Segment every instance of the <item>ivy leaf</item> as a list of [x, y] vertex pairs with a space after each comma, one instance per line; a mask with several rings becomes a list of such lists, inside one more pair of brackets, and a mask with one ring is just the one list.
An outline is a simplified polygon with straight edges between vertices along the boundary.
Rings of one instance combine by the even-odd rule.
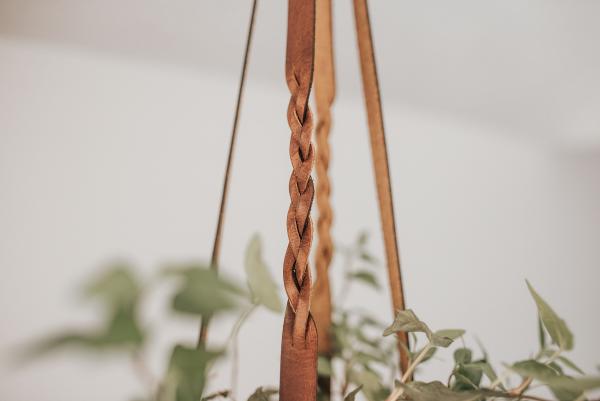
[[91, 298], [98, 298], [105, 302], [109, 308], [115, 308], [132, 305], [137, 301], [141, 292], [141, 286], [131, 270], [127, 265], [121, 264], [110, 267], [88, 283], [84, 289], [84, 295]]
[[97, 328], [85, 330], [74, 330], [61, 333], [40, 340], [27, 347], [18, 358], [25, 362], [31, 358], [43, 356], [48, 353], [68, 348], [76, 348], [91, 351], [105, 351], [109, 349], [114, 350], [131, 352], [141, 346], [146, 336], [138, 321], [137, 306], [141, 292], [141, 286], [129, 268], [123, 265], [117, 265], [108, 269], [92, 280], [85, 288], [84, 292], [86, 296], [100, 298], [104, 303], [104, 319]]
[[545, 382], [553, 378], [557, 377], [558, 374], [557, 371], [546, 365], [542, 363], [535, 360], [526, 360], [515, 363], [509, 368], [523, 377], [531, 377], [540, 381]]
[[200, 265], [189, 265], [166, 268], [165, 275], [174, 276], [179, 278], [179, 285], [172, 300], [172, 308], [176, 311], [184, 313], [204, 316], [229, 310], [235, 309], [239, 304], [239, 298], [245, 294], [242, 290], [230, 281], [218, 275], [216, 271]]
[[[431, 347], [426, 351], [425, 355], [421, 361], [421, 364], [427, 361], [433, 357], [437, 351], [437, 347]], [[420, 349], [414, 352], [410, 352], [410, 355], [411, 361], [415, 359], [423, 350], [423, 348]]]
[[278, 389], [266, 389], [262, 387], [258, 387], [254, 392], [248, 399], [248, 401], [270, 401], [270, 398], [278, 393]]
[[406, 310], [402, 310], [398, 312], [393, 323], [383, 331], [383, 336], [388, 336], [395, 333], [403, 331], [406, 332], [424, 332], [431, 336], [431, 331], [425, 323], [419, 320], [412, 310], [408, 309]]
[[344, 397], [344, 401], [355, 401], [355, 398], [358, 392], [362, 389], [363, 385], [360, 385], [357, 387], [349, 393]]
[[167, 376], [170, 383], [172, 383], [175, 390], [175, 401], [196, 401], [200, 399], [202, 395], [206, 381], [206, 370], [208, 363], [223, 355], [222, 351], [209, 351], [202, 348], [193, 348], [180, 345], [176, 345], [171, 354]]
[[486, 397], [492, 397], [499, 396], [504, 393], [499, 393], [494, 391], [486, 390], [460, 391], [460, 392], [451, 390], [439, 381], [429, 382], [431, 383], [417, 382], [410, 382], [405, 384], [399, 383], [399, 385], [403, 388], [406, 395], [413, 401], [476, 401], [484, 399]]
[[252, 301], [255, 304], [263, 305], [267, 308], [278, 313], [282, 312], [282, 303], [278, 287], [271, 275], [268, 268], [262, 258], [261, 245], [261, 239], [256, 233], [251, 239], [247, 247], [245, 258], [245, 269], [247, 277], [248, 286], [250, 290]]
[[348, 278], [357, 280], [371, 286], [376, 289], [380, 289], [380, 286], [375, 275], [371, 272], [366, 270], [357, 270], [359, 271], [349, 272], [347, 275]]
[[594, 389], [600, 387], [600, 378], [596, 377], [589, 377], [575, 378], [562, 374], [556, 370], [544, 364], [534, 360], [526, 360], [514, 364], [509, 368], [524, 377], [530, 377], [548, 385], [550, 389], [559, 400], [564, 401], [574, 400], [581, 396], [584, 391]]
[[456, 364], [467, 364], [471, 362], [472, 358], [472, 352], [470, 349], [466, 348], [460, 348], [456, 349], [453, 355]]
[[560, 318], [546, 302], [541, 297], [533, 288], [527, 280], [527, 285], [531, 294], [535, 301], [538, 309], [539, 316], [543, 324], [554, 343], [558, 345], [561, 350], [571, 350], [573, 347], [573, 335], [567, 326], [564, 320]]
[[[490, 382], [495, 382], [497, 378], [497, 375], [490, 363], [484, 360], [472, 362], [463, 365], [468, 368], [477, 369], [481, 370], [483, 374], [487, 377]], [[497, 384], [501, 389], [505, 390], [505, 389], [502, 383]]]
[[351, 371], [350, 378], [352, 382], [360, 386], [361, 384], [363, 393], [368, 400], [373, 401], [378, 401], [385, 398], [383, 395], [385, 389], [380, 382], [379, 375], [372, 371], [368, 370], [357, 371]]
[[543, 350], [546, 348], [546, 333], [541, 319], [539, 316], [539, 312], [538, 314], [538, 335], [539, 339], [540, 349]]
[[430, 340], [433, 345], [443, 347], [445, 348], [451, 345], [454, 340], [464, 335], [465, 331], [461, 329], [446, 329], [444, 330], [439, 330], [432, 334], [427, 334]]
[[455, 380], [452, 387], [453, 390], [460, 391], [478, 389], [482, 378], [483, 372], [478, 366], [466, 365], [459, 364], [455, 369], [453, 373]]

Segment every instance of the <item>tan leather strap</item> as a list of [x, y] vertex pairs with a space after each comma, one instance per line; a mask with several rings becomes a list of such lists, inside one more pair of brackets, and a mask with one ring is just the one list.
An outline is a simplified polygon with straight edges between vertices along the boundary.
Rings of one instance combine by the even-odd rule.
[[[364, 94], [367, 112], [373, 162], [385, 248], [388, 273], [394, 312], [405, 309], [404, 295], [401, 276], [400, 263], [397, 243], [391, 186], [384, 127], [378, 80], [368, 11], [367, 0], [354, 0], [354, 9]], [[406, 348], [408, 344], [408, 337], [406, 333], [400, 333], [398, 337], [399, 345], [401, 370], [404, 372], [408, 366], [408, 354]]]
[[[234, 149], [237, 137], [237, 133], [242, 100], [251, 45], [258, 0], [253, 0], [251, 14], [248, 29], [244, 55], [242, 68], [239, 83], [233, 123], [230, 138], [227, 161], [222, 188], [218, 219], [213, 244], [211, 260], [211, 268], [217, 270], [219, 263], [219, 257], [221, 241], [228, 191]], [[204, 316], [201, 321], [200, 326], [200, 330], [197, 344], [198, 348], [206, 342], [207, 333], [210, 320], [210, 316]]]
[[292, 164], [292, 172], [289, 183], [290, 205], [287, 216], [287, 232], [289, 241], [283, 264], [283, 273], [284, 285], [288, 298], [283, 327], [280, 373], [280, 401], [312, 401], [316, 400], [317, 378], [317, 330], [310, 312], [311, 282], [311, 274], [308, 262], [313, 230], [310, 214], [314, 195], [314, 185], [311, 175], [315, 154], [311, 140], [313, 125], [312, 115], [308, 103], [313, 76], [315, 31], [315, 0], [288, 0], [288, 23], [285, 77], [291, 94], [287, 116], [291, 132], [289, 153]]
[[[331, 123], [331, 113], [330, 109], [335, 95], [335, 87], [332, 32], [331, 0], [316, 0], [316, 31], [314, 93], [317, 114], [316, 135], [316, 201], [318, 209], [317, 229], [318, 237], [315, 254], [315, 270], [317, 274], [314, 287], [311, 311], [317, 324], [319, 354], [328, 357], [331, 352], [330, 330], [331, 326], [331, 294], [328, 271], [333, 256], [334, 248], [331, 233], [333, 214], [330, 199], [330, 181], [328, 172], [330, 159], [330, 151], [329, 138]], [[320, 386], [322, 390], [327, 391], [324, 387]]]

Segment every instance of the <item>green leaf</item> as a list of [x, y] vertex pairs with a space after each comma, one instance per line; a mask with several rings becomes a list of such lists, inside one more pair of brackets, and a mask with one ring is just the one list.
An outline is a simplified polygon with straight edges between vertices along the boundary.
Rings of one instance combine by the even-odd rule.
[[349, 393], [344, 397], [344, 401], [355, 401], [355, 398], [358, 392], [362, 390], [363, 385], [360, 385], [357, 387]]
[[239, 304], [240, 297], [246, 294], [242, 290], [230, 281], [220, 276], [212, 269], [198, 265], [186, 265], [188, 266], [172, 267], [165, 270], [166, 275], [178, 277], [180, 279], [178, 287], [172, 300], [172, 308], [179, 312], [197, 315], [208, 315], [235, 309]]
[[353, 383], [357, 385], [362, 385], [362, 389], [363, 393], [368, 400], [373, 401], [378, 401], [386, 397], [382, 396], [382, 394], [384, 392], [384, 388], [380, 382], [379, 375], [372, 371], [368, 370], [364, 370], [360, 371], [351, 371], [350, 378]]
[[539, 313], [538, 316], [538, 333], [540, 349], [543, 350], [546, 348], [546, 333], [541, 318], [539, 318]]
[[453, 374], [455, 380], [453, 384], [452, 389], [456, 391], [466, 391], [471, 390], [478, 389], [478, 384], [470, 378], [459, 371], [455, 371]]
[[216, 359], [222, 355], [222, 351], [208, 351], [203, 348], [192, 348], [180, 345], [176, 345], [172, 352], [167, 373], [169, 381], [173, 383], [175, 388], [175, 401], [198, 401], [202, 395], [206, 381], [206, 370], [208, 363]]
[[388, 336], [395, 333], [403, 331], [406, 332], [423, 332], [429, 335], [431, 332], [427, 325], [423, 322], [419, 320], [412, 310], [408, 309], [406, 310], [402, 310], [398, 312], [393, 323], [383, 331], [383, 336]]
[[451, 390], [439, 381], [435, 381], [430, 383], [418, 382], [410, 382], [405, 384], [399, 383], [400, 386], [404, 389], [404, 393], [413, 401], [476, 401], [481, 400], [487, 397], [491, 397], [498, 396], [503, 393], [488, 390], [456, 391]]
[[515, 363], [509, 368], [523, 377], [531, 377], [538, 380], [545, 382], [550, 379], [557, 377], [557, 372], [553, 369], [545, 364], [539, 362], [535, 360], [526, 360]]
[[466, 348], [460, 348], [456, 349], [453, 356], [456, 364], [466, 364], [471, 362], [472, 358], [472, 352], [470, 349]]
[[129, 267], [122, 264], [112, 266], [107, 270], [103, 271], [100, 275], [92, 280], [84, 289], [84, 294], [89, 297], [94, 297], [102, 299], [108, 306], [114, 308], [122, 306], [128, 306], [134, 304], [138, 299], [141, 292], [141, 287], [137, 279]]
[[[421, 364], [427, 361], [433, 357], [437, 351], [437, 347], [431, 347], [426, 351], [425, 355], [421, 361]], [[411, 361], [415, 359], [423, 350], [425, 348], [422, 348], [418, 350], [410, 353]]]
[[433, 345], [446, 348], [446, 347], [450, 346], [455, 339], [460, 337], [464, 335], [465, 331], [461, 329], [447, 329], [443, 330], [439, 330], [432, 334], [428, 336], [430, 340]]
[[320, 376], [324, 376], [331, 377], [333, 373], [332, 370], [331, 361], [329, 358], [322, 356], [318, 356], [318, 363], [317, 367], [318, 375]]
[[144, 333], [137, 320], [135, 308], [119, 308], [113, 315], [104, 331], [97, 336], [96, 341], [103, 346], [138, 346], [142, 344], [144, 339]]
[[258, 387], [254, 392], [248, 399], [248, 401], [270, 401], [270, 398], [278, 393], [278, 389], [266, 389], [262, 387]]
[[600, 387], [600, 378], [596, 377], [588, 377], [574, 378], [570, 376], [564, 375], [552, 368], [535, 360], [526, 360], [514, 364], [509, 368], [524, 377], [530, 377], [548, 385], [550, 389], [560, 401], [568, 401], [577, 399], [584, 391], [594, 389]]
[[245, 268], [247, 279], [253, 303], [262, 305], [275, 312], [282, 313], [282, 304], [279, 289], [262, 258], [261, 245], [261, 239], [256, 233], [251, 239], [247, 247], [245, 258]]
[[452, 388], [453, 390], [460, 391], [471, 390], [479, 388], [483, 373], [479, 366], [474, 366], [467, 364], [463, 365], [459, 364], [454, 370], [453, 374], [455, 378]]
[[43, 356], [49, 353], [66, 349], [77, 349], [89, 351], [105, 351], [109, 349], [124, 351], [128, 353], [140, 347], [144, 340], [145, 336], [144, 331], [140, 328], [132, 308], [118, 308], [103, 326], [96, 330], [66, 332], [59, 334], [40, 340], [29, 346], [23, 351], [18, 358], [25, 362], [30, 359]]
[[573, 335], [567, 326], [564, 320], [559, 317], [553, 310], [541, 297], [533, 288], [527, 280], [527, 285], [531, 294], [535, 301], [538, 309], [539, 316], [543, 324], [554, 343], [558, 345], [563, 350], [571, 350], [573, 347]]
[[[490, 382], [495, 382], [497, 378], [497, 375], [490, 363], [484, 360], [479, 360], [481, 361], [477, 361], [463, 365], [468, 368], [480, 369], [485, 376], [487, 377]], [[499, 383], [499, 387], [504, 390], [504, 387], [502, 383]]]
[[362, 282], [373, 287], [374, 288], [379, 290], [380, 286], [375, 275], [371, 272], [366, 270], [357, 270], [359, 271], [350, 272], [346, 275], [350, 279], [354, 279]]

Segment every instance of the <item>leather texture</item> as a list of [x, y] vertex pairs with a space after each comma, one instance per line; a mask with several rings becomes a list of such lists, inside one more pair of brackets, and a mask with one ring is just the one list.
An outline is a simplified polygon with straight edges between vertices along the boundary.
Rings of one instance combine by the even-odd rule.
[[[331, 232], [333, 213], [330, 200], [331, 190], [329, 175], [330, 151], [329, 138], [331, 127], [331, 108], [335, 95], [335, 85], [333, 52], [331, 0], [316, 0], [316, 30], [314, 95], [317, 118], [315, 134], [316, 146], [316, 202], [318, 210], [317, 227], [318, 239], [315, 249], [315, 269], [317, 277], [314, 284], [312, 306], [311, 310], [317, 326], [318, 336], [318, 349], [319, 355], [329, 358], [331, 354], [331, 328], [332, 310], [331, 291], [328, 271], [333, 257], [334, 247]], [[329, 393], [329, 389], [323, 378], [319, 378], [319, 386], [323, 392]]]
[[[368, 9], [367, 0], [354, 0], [354, 10], [364, 95], [367, 113], [373, 163], [386, 256], [387, 268], [394, 312], [405, 309], [405, 304], [395, 224], [390, 176], [380, 93]], [[408, 364], [408, 334], [403, 332], [398, 334], [398, 341], [400, 356], [400, 365], [402, 372], [406, 371]]]
[[315, 191], [313, 180], [311, 176], [315, 155], [315, 151], [312, 143], [313, 119], [308, 104], [313, 76], [315, 36], [315, 0], [288, 0], [288, 24], [285, 73], [288, 87], [291, 95], [287, 116], [291, 132], [289, 152], [292, 165], [292, 172], [289, 183], [290, 205], [287, 216], [287, 232], [289, 241], [283, 264], [283, 279], [288, 301], [286, 308], [282, 336], [280, 375], [280, 401], [316, 401], [317, 381], [317, 329], [310, 312], [311, 286], [311, 273], [309, 265], [309, 253], [312, 241], [313, 225], [310, 215]]

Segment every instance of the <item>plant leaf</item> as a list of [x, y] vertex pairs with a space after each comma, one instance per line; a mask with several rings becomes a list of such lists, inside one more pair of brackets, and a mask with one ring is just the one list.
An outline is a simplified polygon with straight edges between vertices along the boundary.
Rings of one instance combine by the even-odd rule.
[[347, 275], [348, 278], [357, 280], [362, 282], [376, 289], [380, 289], [380, 286], [375, 275], [371, 272], [366, 270], [357, 270], [359, 271], [349, 272]]
[[428, 336], [430, 340], [433, 345], [446, 348], [446, 347], [450, 346], [455, 339], [460, 337], [464, 335], [465, 331], [461, 329], [447, 329], [443, 330], [439, 330], [432, 334]]
[[278, 389], [266, 389], [262, 387], [258, 387], [254, 392], [248, 399], [248, 401], [270, 401], [270, 398], [278, 393]]
[[222, 351], [208, 351], [203, 348], [193, 348], [180, 345], [176, 345], [172, 352], [169, 364], [168, 375], [169, 381], [173, 383], [175, 388], [176, 401], [196, 401], [200, 399], [202, 395], [206, 381], [206, 368], [208, 363], [216, 359], [222, 355]]
[[278, 313], [282, 312], [282, 304], [279, 289], [262, 258], [261, 245], [261, 239], [256, 233], [251, 239], [246, 249], [245, 262], [245, 268], [248, 285], [253, 303], [262, 305], [271, 310]]
[[[430, 347], [421, 361], [421, 364], [427, 361], [433, 357], [437, 351], [437, 347]], [[411, 361], [415, 359], [417, 355], [418, 355], [422, 352], [423, 348], [422, 348], [418, 350], [410, 353], [411, 359]]]
[[405, 394], [413, 401], [476, 401], [484, 399], [486, 397], [491, 397], [498, 396], [503, 393], [487, 390], [482, 390], [462, 391], [460, 392], [451, 390], [439, 381], [435, 381], [430, 383], [418, 382], [410, 382], [405, 384], [399, 383], [400, 386], [404, 388]]
[[556, 370], [546, 365], [534, 360], [526, 360], [514, 364], [509, 368], [524, 377], [530, 377], [548, 385], [551, 390], [559, 400], [564, 401], [576, 400], [585, 391], [600, 388], [600, 377], [587, 377], [575, 378], [562, 374]]
[[[472, 368], [480, 369], [490, 382], [495, 382], [497, 378], [497, 375], [490, 363], [484, 360], [481, 360], [470, 363], [464, 365], [465, 367]], [[501, 389], [505, 390], [505, 389], [502, 383], [497, 384]]]
[[137, 279], [131, 270], [130, 267], [124, 264], [117, 264], [106, 269], [97, 277], [90, 281], [84, 289], [84, 295], [91, 297], [96, 297], [101, 299], [110, 307], [114, 308], [134, 304], [139, 297], [141, 291], [141, 287]]
[[174, 276], [180, 279], [178, 287], [172, 300], [172, 308], [176, 311], [189, 314], [200, 315], [208, 315], [234, 309], [239, 305], [239, 298], [246, 294], [237, 286], [230, 281], [218, 275], [216, 271], [200, 265], [188, 265], [184, 266], [172, 267], [165, 270], [166, 275]]
[[360, 385], [357, 387], [349, 393], [344, 397], [344, 401], [355, 401], [355, 398], [358, 392], [362, 390], [363, 385]]
[[563, 350], [571, 350], [573, 347], [573, 335], [567, 326], [564, 320], [560, 318], [546, 302], [541, 297], [534, 289], [527, 280], [527, 285], [531, 294], [535, 301], [538, 309], [539, 317], [554, 343], [558, 345]]
[[467, 364], [471, 362], [472, 358], [472, 352], [470, 349], [466, 348], [460, 348], [456, 349], [453, 356], [456, 364]]
[[406, 332], [423, 332], [429, 334], [430, 336], [431, 332], [427, 325], [423, 322], [419, 320], [412, 310], [408, 309], [406, 310], [402, 310], [398, 312], [393, 323], [383, 331], [383, 336], [388, 336], [397, 332], [403, 331]]

